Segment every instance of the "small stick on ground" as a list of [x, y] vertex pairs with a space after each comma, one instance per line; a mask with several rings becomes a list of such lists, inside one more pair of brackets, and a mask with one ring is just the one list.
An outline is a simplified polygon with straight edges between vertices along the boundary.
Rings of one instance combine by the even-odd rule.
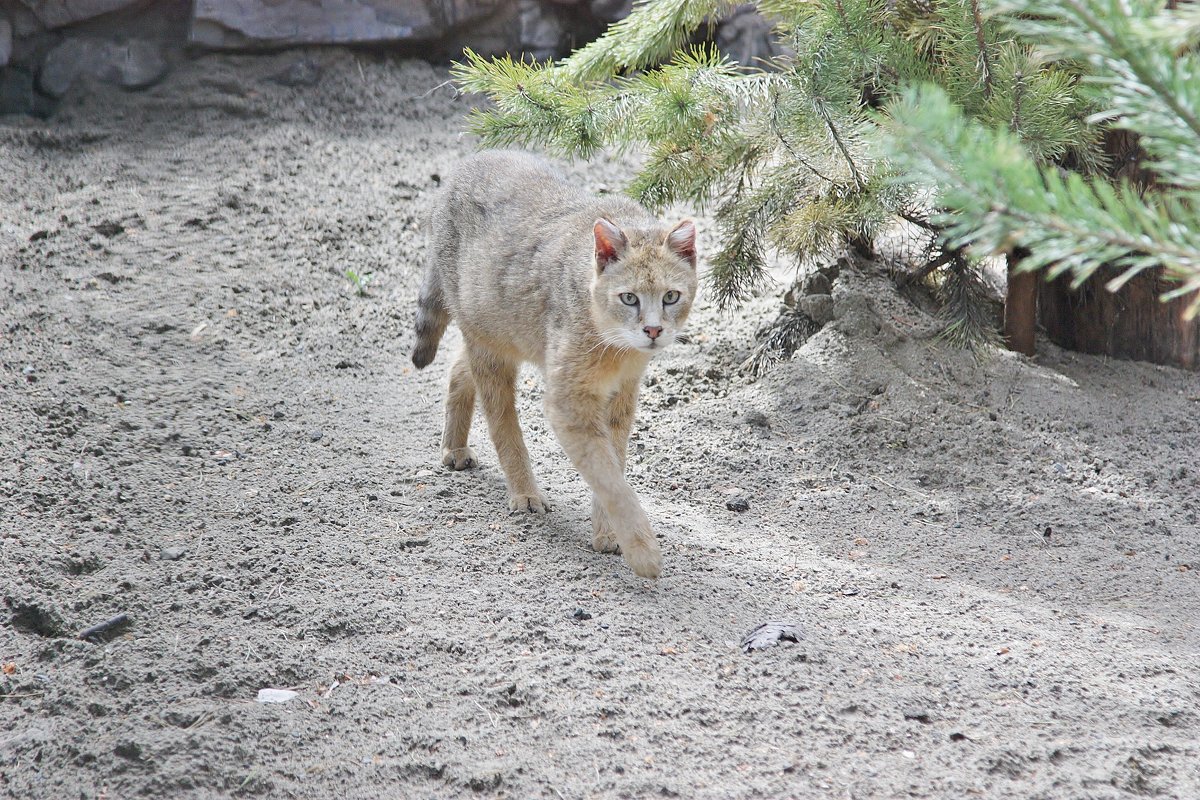
[[86, 640], [106, 633], [129, 622], [129, 616], [125, 613], [121, 613], [105, 621], [92, 626], [84, 630], [79, 634], [78, 638], [82, 640]]
[[895, 489], [909, 493], [919, 497], [926, 498], [929, 496], [928, 495], [917, 490], [897, 485], [890, 483], [875, 475], [869, 475], [869, 477], [886, 486]]
[[487, 709], [481, 704], [477, 701], [473, 701], [476, 706], [481, 710], [485, 712], [490, 720], [493, 727], [498, 727], [497, 724], [496, 717]]

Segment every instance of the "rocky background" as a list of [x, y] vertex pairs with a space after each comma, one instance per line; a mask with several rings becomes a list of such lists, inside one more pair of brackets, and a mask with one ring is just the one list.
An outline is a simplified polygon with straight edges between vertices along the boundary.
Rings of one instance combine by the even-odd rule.
[[[559, 57], [599, 35], [606, 25], [627, 15], [632, 0], [193, 0], [0, 0], [0, 114], [21, 113], [48, 116], [61, 98], [82, 81], [100, 81], [136, 91], [160, 81], [175, 64], [190, 56], [213, 50], [259, 52], [297, 46], [342, 45], [389, 48], [403, 54], [440, 62], [457, 56], [465, 45], [483, 53], [518, 53], [540, 60]], [[743, 64], [773, 54], [767, 25], [750, 6], [741, 7], [717, 27], [716, 41]], [[299, 83], [316, 78], [313, 72], [301, 70], [290, 78]]]

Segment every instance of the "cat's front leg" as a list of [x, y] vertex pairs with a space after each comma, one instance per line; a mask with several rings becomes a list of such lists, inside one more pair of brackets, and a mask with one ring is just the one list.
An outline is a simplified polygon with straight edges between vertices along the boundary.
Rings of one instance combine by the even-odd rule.
[[[625, 471], [629, 437], [635, 414], [641, 374], [631, 376], [624, 381], [609, 402], [607, 413], [608, 431], [623, 475]], [[591, 520], [593, 532], [593, 547], [597, 552], [610, 553], [620, 552], [620, 544], [613, 529], [613, 525], [598, 497], [593, 495]]]
[[606, 402], [581, 386], [565, 381], [558, 381], [548, 387], [547, 400], [548, 416], [556, 434], [572, 462], [593, 491], [602, 513], [598, 519], [608, 521], [612, 539], [600, 543], [617, 544], [625, 560], [638, 576], [656, 579], [661, 573], [661, 553], [653, 531], [634, 491], [625, 480], [608, 423]]
[[603, 553], [620, 553], [620, 544], [613, 527], [613, 523], [608, 517], [598, 496], [593, 494], [591, 518], [593, 532], [592, 545], [594, 550]]

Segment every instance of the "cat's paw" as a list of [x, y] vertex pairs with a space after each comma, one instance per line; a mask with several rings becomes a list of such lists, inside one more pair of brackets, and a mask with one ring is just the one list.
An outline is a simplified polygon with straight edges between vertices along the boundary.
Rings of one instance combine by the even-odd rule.
[[516, 494], [509, 497], [509, 508], [511, 514], [522, 513], [529, 513], [544, 514], [551, 510], [550, 506], [540, 494]]
[[612, 527], [611, 521], [598, 504], [594, 502], [591, 519], [593, 532], [592, 543], [594, 551], [602, 553], [620, 553], [620, 543]]
[[476, 465], [477, 461], [473, 450], [469, 447], [462, 447], [454, 449], [444, 449], [442, 461], [443, 465], [451, 467], [456, 471], [470, 468]]
[[610, 529], [596, 529], [593, 534], [592, 541], [592, 547], [596, 552], [605, 553], [620, 553], [621, 549], [620, 544], [614, 532]]
[[660, 577], [662, 568], [662, 560], [660, 548], [654, 538], [638, 538], [622, 546], [622, 556], [637, 576], [645, 578], [656, 579]]

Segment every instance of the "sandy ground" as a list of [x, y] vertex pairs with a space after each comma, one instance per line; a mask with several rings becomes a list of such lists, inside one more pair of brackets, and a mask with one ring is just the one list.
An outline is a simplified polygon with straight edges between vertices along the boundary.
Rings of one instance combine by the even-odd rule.
[[[267, 80], [299, 57], [203, 58], [144, 94], [75, 96], [49, 124], [6, 119], [0, 133], [0, 796], [18, 798], [243, 797], [548, 797], [1043, 798], [1200, 797], [1200, 375], [1043, 349], [1036, 363], [999, 353], [980, 361], [929, 339], [930, 320], [869, 267], [844, 277], [836, 289], [838, 319], [767, 377], [754, 382], [736, 371], [774, 300], [756, 300], [745, 317], [721, 318], [705, 304], [693, 317], [693, 338], [652, 365], [633, 443], [630, 473], [662, 537], [666, 574], [656, 583], [635, 579], [618, 558], [589, 550], [588, 493], [542, 421], [537, 374], [529, 373], [521, 409], [538, 473], [557, 509], [547, 518], [509, 517], [494, 454], [476, 421], [480, 469], [456, 474], [440, 467], [437, 448], [447, 353], [421, 374], [409, 368], [413, 304], [424, 245], [418, 222], [439, 179], [473, 143], [457, 134], [467, 103], [440, 86], [446, 75], [427, 66], [324, 51], [318, 86], [289, 88]], [[747, 655], [737, 642], [766, 619], [800, 624], [804, 639]], [[625, 167], [600, 162], [574, 168], [588, 187], [619, 186]], [[122, 612], [130, 622], [97, 641], [79, 641], [79, 631]], [[299, 692], [282, 705], [255, 702], [266, 686]], [[347, 268], [372, 277], [363, 296], [345, 278]]]

